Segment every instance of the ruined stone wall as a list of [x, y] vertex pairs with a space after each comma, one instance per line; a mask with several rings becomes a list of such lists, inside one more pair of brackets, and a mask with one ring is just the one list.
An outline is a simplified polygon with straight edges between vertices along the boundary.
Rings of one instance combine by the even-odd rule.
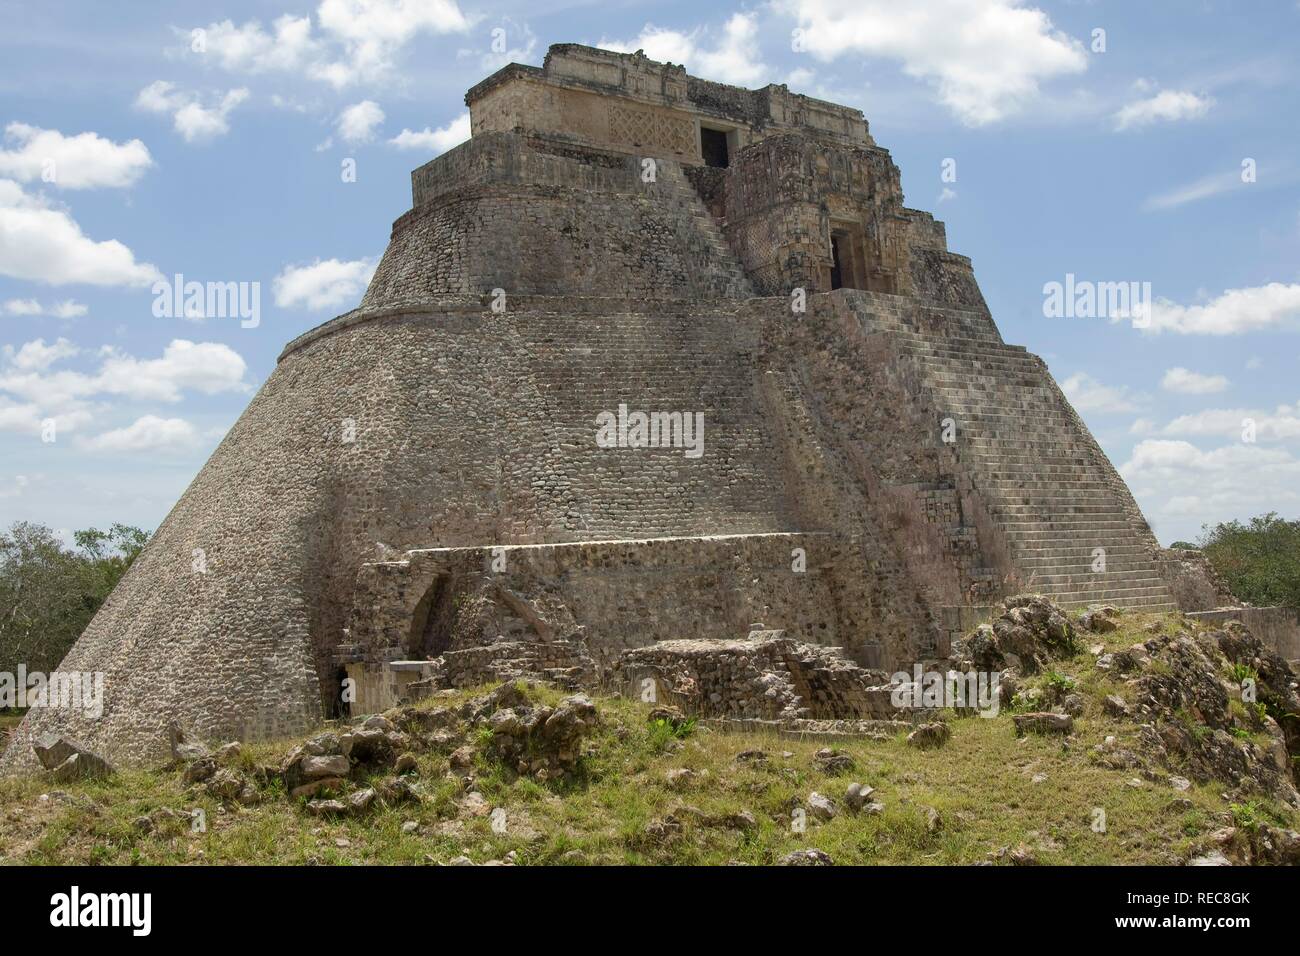
[[[852, 543], [826, 534], [739, 535], [537, 545], [411, 551], [400, 561], [364, 566], [359, 571], [356, 603], [350, 620], [349, 639], [374, 657], [388, 647], [407, 645], [420, 602], [440, 581], [453, 581], [458, 602], [470, 594], [507, 592], [511, 600], [534, 608], [538, 625], [527, 630], [533, 641], [575, 637], [573, 633], [551, 633], [547, 608], [564, 608], [564, 619], [578, 622], [582, 639], [595, 661], [608, 664], [626, 649], [682, 638], [726, 639], [747, 633], [756, 622], [784, 629], [804, 642], [844, 647], [851, 656], [864, 656], [866, 645], [889, 646], [891, 660], [911, 660], [907, 644], [894, 638], [874, 611], [870, 574], [855, 557]], [[450, 642], [456, 646], [491, 643], [496, 633], [474, 633]]]
[[1267, 647], [1289, 661], [1300, 661], [1300, 614], [1294, 608], [1280, 607], [1221, 607], [1221, 608], [1190, 612], [1187, 616], [1211, 624], [1233, 621], [1240, 621]]
[[1207, 611], [1240, 604], [1224, 579], [1215, 570], [1203, 553], [1197, 550], [1175, 549], [1160, 549], [1161, 561], [1180, 609], [1187, 611]]

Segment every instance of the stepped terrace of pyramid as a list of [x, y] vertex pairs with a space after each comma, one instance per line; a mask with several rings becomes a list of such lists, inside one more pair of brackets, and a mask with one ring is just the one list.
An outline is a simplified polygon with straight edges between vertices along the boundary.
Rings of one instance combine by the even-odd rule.
[[444, 663], [466, 683], [511, 653], [581, 683], [615, 670], [621, 654], [667, 640], [741, 639], [755, 627], [831, 648], [862, 667], [893, 669], [938, 656], [1002, 596], [1034, 590], [1065, 606], [1207, 610], [1225, 599], [1197, 564], [1160, 548], [1128, 489], [1037, 356], [1002, 341], [965, 256], [948, 251], [943, 223], [904, 205], [899, 172], [858, 111], [792, 93], [782, 84], [751, 91], [693, 78], [682, 67], [576, 45], [553, 45], [541, 68], [510, 64], [467, 92], [473, 137], [412, 173], [413, 207], [393, 224], [390, 242], [360, 306], [291, 341], [268, 379], [63, 663], [64, 670], [105, 672], [105, 710], [97, 721], [69, 711], [33, 711], [12, 740], [6, 767], [31, 766], [31, 740], [46, 733], [67, 734], [125, 764], [165, 757], [172, 729], [208, 742], [295, 734], [338, 712], [345, 680], [359, 681], [364, 699], [382, 702]]

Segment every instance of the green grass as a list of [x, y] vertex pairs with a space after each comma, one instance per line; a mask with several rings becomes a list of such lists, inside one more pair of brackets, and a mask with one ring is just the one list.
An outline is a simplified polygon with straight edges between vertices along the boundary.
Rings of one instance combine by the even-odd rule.
[[[968, 864], [989, 859], [1001, 848], [1026, 844], [1043, 864], [1179, 864], [1200, 850], [1209, 832], [1233, 824], [1247, 829], [1262, 820], [1296, 828], [1297, 812], [1263, 798], [1232, 806], [1222, 798], [1223, 784], [1196, 785], [1181, 793], [1160, 782], [1130, 786], [1135, 771], [1099, 767], [1088, 758], [1091, 748], [1110, 734], [1132, 747], [1137, 727], [1105, 716], [1100, 702], [1108, 694], [1126, 695], [1125, 685], [1094, 667], [1092, 654], [1081, 651], [1027, 685], [1044, 689], [1067, 673], [1086, 704], [1069, 747], [1058, 737], [1015, 736], [1008, 711], [994, 718], [950, 716], [953, 738], [940, 749], [920, 750], [907, 746], [903, 734], [889, 740], [800, 740], [769, 733], [727, 733], [692, 723], [679, 728], [647, 720], [649, 706], [619, 698], [596, 698], [604, 721], [572, 779], [539, 783], [485, 757], [479, 733], [469, 730], [465, 739], [477, 746], [476, 782], [490, 806], [506, 808], [506, 833], [494, 833], [489, 818], [459, 815], [460, 784], [441, 753], [421, 753], [418, 771], [421, 804], [379, 808], [360, 819], [320, 820], [276, 790], [257, 806], [224, 809], [211, 797], [190, 795], [175, 772], [125, 772], [109, 780], [67, 787], [76, 804], [39, 799], [51, 786], [34, 778], [0, 781], [0, 861], [12, 863], [178, 864], [442, 864], [462, 854], [479, 863], [514, 853], [521, 864], [673, 864], [772, 863], [793, 850], [817, 846], [841, 864]], [[161, 807], [206, 811], [207, 833], [192, 833], [187, 826], [146, 835], [134, 820]], [[837, 800], [841, 814], [824, 825], [809, 819], [806, 833], [792, 832], [791, 812], [814, 789]], [[843, 806], [844, 790], [852, 780], [871, 785], [886, 809], [877, 816], [851, 814]], [[1127, 614], [1119, 631], [1081, 641], [1118, 650], [1150, 635], [1140, 629], [1153, 617]], [[856, 761], [856, 770], [828, 777], [815, 768], [814, 753], [828, 744], [843, 749]], [[245, 765], [275, 763], [291, 743], [249, 746]], [[752, 814], [758, 825], [742, 831], [721, 822], [742, 810]], [[677, 767], [694, 771], [688, 783], [670, 786], [666, 774]], [[766, 762], [737, 762], [736, 755], [751, 748], [766, 751]], [[553, 704], [564, 694], [542, 687], [529, 692]], [[1093, 831], [1094, 807], [1105, 809], [1106, 832]], [[651, 836], [646, 825], [668, 819], [678, 824]], [[938, 828], [927, 825], [930, 807], [939, 812]], [[416, 821], [417, 833], [403, 833], [402, 823]]]

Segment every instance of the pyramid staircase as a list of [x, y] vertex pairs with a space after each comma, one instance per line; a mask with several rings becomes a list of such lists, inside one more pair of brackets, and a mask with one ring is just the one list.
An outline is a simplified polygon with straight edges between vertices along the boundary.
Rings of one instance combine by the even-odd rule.
[[[850, 307], [868, 332], [881, 331], [890, 337], [899, 358], [913, 369], [925, 400], [935, 413], [936, 429], [943, 418], [954, 419], [957, 435], [953, 450], [1007, 543], [1013, 565], [1020, 573], [1019, 589], [1041, 593], [1070, 608], [1102, 603], [1154, 611], [1177, 608], [1155, 560], [1156, 543], [1111, 464], [1054, 383], [1043, 362], [1020, 346], [1005, 345], [984, 313], [920, 306], [898, 299], [896, 304], [878, 302], [891, 297], [850, 298]], [[1097, 548], [1105, 550], [1105, 571], [1092, 570]], [[921, 329], [917, 316], [923, 309], [928, 329]], [[939, 335], [931, 330], [937, 320], [943, 327]]]
[[708, 264], [708, 276], [697, 291], [700, 297], [749, 298], [756, 294], [743, 267], [725, 237], [717, 221], [709, 211], [694, 185], [687, 179], [679, 163], [667, 160], [658, 160], [655, 181], [644, 184], [645, 195], [651, 200], [671, 210], [679, 244], [688, 251], [695, 262]]

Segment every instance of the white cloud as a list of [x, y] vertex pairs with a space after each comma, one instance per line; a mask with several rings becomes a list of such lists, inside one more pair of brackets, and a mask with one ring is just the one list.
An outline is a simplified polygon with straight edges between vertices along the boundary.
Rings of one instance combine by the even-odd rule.
[[469, 112], [464, 112], [444, 126], [432, 131], [427, 127], [422, 131], [416, 132], [406, 128], [387, 142], [401, 149], [420, 149], [438, 155], [469, 139], [471, 135], [471, 122]]
[[810, 69], [801, 67], [793, 70], [786, 77], [785, 82], [789, 87], [810, 88], [816, 79], [816, 72]]
[[477, 56], [481, 68], [491, 73], [512, 62], [526, 63], [531, 60], [537, 45], [537, 38], [527, 23], [521, 24], [509, 17], [503, 17], [492, 31], [493, 46], [498, 38], [497, 30], [501, 31], [499, 36], [505, 45], [503, 49], [480, 54], [480, 49], [461, 49], [457, 51], [457, 57], [470, 57]]
[[1284, 284], [1275, 282], [1262, 286], [1228, 290], [1203, 305], [1184, 306], [1158, 297], [1151, 307], [1152, 316], [1147, 331], [1154, 333], [1165, 331], [1197, 335], [1231, 335], [1263, 329], [1294, 327], [1300, 319], [1300, 284]]
[[1226, 390], [1230, 383], [1226, 377], [1221, 375], [1206, 375], [1192, 371], [1182, 367], [1175, 367], [1168, 369], [1161, 381], [1161, 387], [1168, 391], [1184, 394], [1212, 394]]
[[147, 148], [138, 138], [119, 144], [90, 132], [67, 136], [56, 130], [46, 130], [19, 122], [11, 122], [5, 128], [5, 138], [14, 148], [0, 150], [0, 174], [24, 182], [40, 180], [65, 189], [105, 187], [123, 188], [134, 184], [153, 163]]
[[722, 35], [713, 46], [704, 46], [707, 32], [698, 29], [688, 33], [647, 25], [636, 39], [629, 41], [602, 39], [595, 45], [602, 48], [627, 53], [642, 49], [650, 59], [684, 65], [692, 75], [735, 85], [754, 86], [764, 81], [768, 74], [768, 68], [762, 61], [757, 41], [758, 31], [756, 15], [736, 13], [727, 20], [722, 29]]
[[21, 371], [35, 371], [44, 370], [57, 361], [74, 356], [79, 353], [79, 349], [65, 338], [59, 338], [53, 344], [47, 346], [43, 338], [28, 342], [16, 349], [11, 345], [5, 345], [0, 352], [10, 366]]
[[1088, 59], [1081, 42], [1057, 30], [1046, 13], [1019, 0], [910, 0], [905, 5], [892, 0], [775, 0], [774, 7], [796, 18], [805, 50], [825, 62], [844, 55], [878, 56], [900, 61], [905, 74], [934, 85], [941, 101], [965, 124], [975, 126], [994, 122], [1018, 111], [1037, 94], [1040, 82], [1086, 71]]
[[142, 89], [137, 97], [136, 106], [145, 111], [161, 114], [171, 114], [175, 130], [189, 143], [204, 142], [229, 133], [227, 118], [233, 110], [248, 99], [249, 91], [245, 88], [231, 89], [217, 98], [209, 97], [206, 107], [200, 94], [178, 89], [171, 82], [159, 80]]
[[393, 57], [408, 42], [420, 33], [446, 34], [468, 30], [470, 23], [453, 0], [322, 0], [316, 12], [322, 30], [345, 47], [345, 60], [325, 66], [320, 73], [335, 86], [342, 86], [354, 81], [382, 76], [391, 69]]
[[385, 114], [378, 104], [370, 100], [364, 100], [344, 109], [338, 118], [336, 127], [339, 135], [345, 142], [352, 144], [362, 144], [372, 140], [377, 127], [384, 121]]
[[269, 30], [256, 19], [237, 26], [229, 19], [204, 26], [204, 52], [193, 51], [190, 31], [177, 31], [185, 40], [185, 50], [197, 56], [211, 56], [219, 66], [231, 72], [251, 74], [286, 71], [341, 88], [360, 82], [378, 82], [393, 73], [400, 50], [419, 34], [441, 34], [466, 32], [471, 24], [454, 0], [322, 0], [316, 11], [316, 30], [310, 16], [283, 15], [272, 22]]
[[1062, 390], [1073, 406], [1080, 412], [1115, 413], [1136, 411], [1138, 407], [1135, 397], [1123, 386], [1108, 386], [1103, 384], [1085, 373], [1080, 372], [1072, 375], [1060, 383]]
[[55, 208], [42, 196], [27, 195], [15, 181], [0, 178], [0, 273], [14, 278], [53, 284], [81, 283], [110, 286], [137, 286], [150, 284], [162, 276], [150, 263], [137, 263], [131, 250], [116, 240], [94, 241], [83, 234], [79, 226], [63, 208]]
[[248, 391], [248, 385], [243, 381], [247, 366], [243, 359], [228, 346], [218, 343], [196, 343], [181, 339], [172, 340], [158, 359], [139, 359], [111, 347], [99, 350], [100, 366], [93, 374], [64, 369], [51, 371], [49, 366], [79, 353], [79, 349], [63, 338], [50, 345], [39, 339], [15, 350], [11, 345], [0, 352], [0, 390], [18, 400], [0, 399], [0, 429], [7, 418], [11, 424], [25, 425], [51, 414], [89, 414], [88, 400], [98, 396], [119, 396], [140, 400], [178, 402], [185, 391], [211, 394]]
[[40, 316], [46, 315], [66, 319], [83, 316], [88, 313], [88, 307], [71, 299], [54, 302], [47, 306], [36, 300], [37, 299], [13, 299], [5, 301], [0, 307], [7, 315]]
[[87, 451], [116, 453], [127, 452], [181, 452], [193, 450], [200, 442], [200, 436], [193, 425], [181, 418], [162, 418], [152, 415], [144, 415], [128, 426], [104, 432], [98, 435], [80, 440], [78, 445]]
[[1240, 442], [1205, 451], [1183, 440], [1148, 439], [1138, 443], [1120, 471], [1143, 506], [1144, 510], [1156, 523], [1175, 525], [1180, 535], [1193, 534], [1201, 524], [1246, 517], [1266, 511], [1294, 511], [1300, 508], [1300, 461], [1284, 449]]
[[369, 259], [342, 261], [336, 259], [318, 260], [308, 265], [300, 266], [287, 266], [273, 281], [275, 303], [282, 308], [305, 307], [312, 310], [336, 307], [359, 300], [375, 271], [377, 260]]
[[249, 388], [243, 380], [247, 367], [242, 357], [228, 346], [218, 343], [198, 343], [176, 338], [167, 345], [160, 359], [140, 360], [116, 350], [106, 351], [104, 361], [94, 381], [98, 390], [106, 393], [172, 402], [179, 401], [184, 389], [210, 395], [228, 391], [245, 392]]
[[1164, 90], [1155, 95], [1126, 105], [1114, 115], [1117, 130], [1138, 128], [1158, 122], [1173, 122], [1203, 117], [1213, 104], [1213, 99], [1186, 91]]
[[1167, 192], [1151, 196], [1144, 201], [1142, 207], [1145, 211], [1169, 209], [1245, 187], [1239, 172], [1226, 172], [1205, 177], [1177, 187]]
[[1129, 429], [1129, 433], [1133, 435], [1143, 435], [1150, 434], [1156, 430], [1156, 423], [1150, 418], [1141, 417], [1134, 420]]
[[1173, 436], [1198, 436], [1240, 439], [1248, 423], [1253, 423], [1255, 436], [1258, 441], [1287, 441], [1300, 438], [1300, 407], [1282, 404], [1278, 406], [1271, 412], [1255, 409], [1209, 409], [1178, 417], [1167, 424], [1162, 430], [1163, 434]]
[[[224, 68], [232, 72], [255, 74], [280, 71], [295, 72], [302, 70], [321, 54], [321, 44], [312, 37], [312, 24], [310, 16], [295, 17], [286, 13], [275, 20], [268, 32], [257, 19], [238, 27], [229, 19], [204, 26], [202, 56], [211, 56]], [[192, 48], [193, 37], [189, 31], [180, 31]]]
[[57, 432], [70, 431], [83, 426], [93, 419], [90, 410], [80, 405], [56, 411], [45, 409], [35, 403], [16, 403], [0, 394], [0, 431], [8, 431], [31, 435], [40, 435], [47, 420], [53, 421]]

